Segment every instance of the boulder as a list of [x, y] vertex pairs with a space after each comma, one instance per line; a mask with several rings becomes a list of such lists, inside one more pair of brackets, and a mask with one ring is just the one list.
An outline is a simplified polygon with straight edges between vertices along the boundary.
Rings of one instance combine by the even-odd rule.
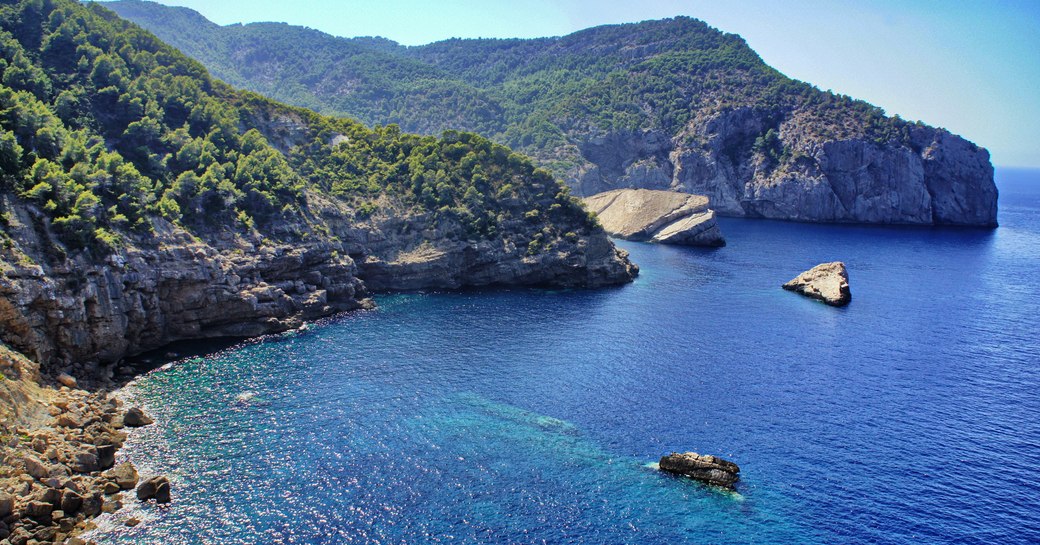
[[28, 474], [35, 479], [39, 480], [44, 479], [50, 476], [51, 470], [44, 462], [33, 456], [25, 456], [23, 459], [25, 469]]
[[130, 462], [124, 462], [105, 472], [103, 476], [113, 482], [123, 490], [133, 489], [137, 484], [139, 476], [136, 469]]
[[154, 498], [157, 503], [169, 503], [171, 500], [171, 490], [169, 480], [163, 476], [155, 476], [144, 481], [138, 486], [137, 491], [138, 499], [144, 501]]
[[71, 388], [77, 388], [78, 384], [77, 380], [72, 376], [66, 373], [60, 373], [57, 378], [58, 382], [64, 386]]
[[851, 294], [848, 273], [843, 262], [831, 262], [818, 265], [809, 270], [802, 273], [782, 286], [784, 290], [795, 291], [809, 297], [820, 300], [829, 305], [836, 306], [846, 306], [851, 300]]
[[739, 480], [739, 468], [735, 463], [710, 455], [702, 455], [692, 452], [672, 453], [660, 459], [659, 466], [662, 471], [678, 474], [713, 485], [728, 488], [733, 488], [734, 483]]
[[54, 511], [54, 506], [50, 503], [35, 500], [27, 503], [24, 508], [24, 516], [42, 522], [50, 522], [51, 513]]
[[0, 491], [0, 519], [3, 519], [10, 515], [14, 510], [15, 500], [14, 496], [5, 492]]
[[604, 229], [613, 236], [630, 240], [658, 242], [668, 244], [715, 247], [724, 246], [725, 241], [717, 224], [714, 211], [708, 209], [708, 197], [672, 191], [640, 189], [619, 189], [598, 194], [584, 199], [586, 206], [595, 213]]
[[95, 453], [87, 451], [75, 453], [72, 466], [73, 470], [79, 473], [91, 473], [100, 469], [98, 457]]
[[141, 427], [149, 425], [154, 422], [143, 410], [138, 407], [133, 407], [126, 412], [123, 418], [123, 424], [128, 427]]
[[68, 514], [74, 514], [83, 506], [83, 497], [75, 491], [69, 489], [65, 489], [62, 494], [60, 505], [62, 511]]
[[105, 445], [96, 446], [97, 453], [98, 465], [101, 469], [106, 469], [112, 467], [114, 464], [116, 450], [116, 446], [112, 444]]

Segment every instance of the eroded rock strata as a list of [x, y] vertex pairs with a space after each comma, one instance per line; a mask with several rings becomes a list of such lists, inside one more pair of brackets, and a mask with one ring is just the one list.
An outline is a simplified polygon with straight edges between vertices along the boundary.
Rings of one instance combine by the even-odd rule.
[[671, 191], [638, 189], [619, 189], [584, 198], [585, 205], [595, 214], [606, 231], [614, 236], [630, 240], [659, 242], [669, 244], [716, 247], [725, 245], [725, 240], [717, 224], [714, 211], [708, 208], [708, 197]]

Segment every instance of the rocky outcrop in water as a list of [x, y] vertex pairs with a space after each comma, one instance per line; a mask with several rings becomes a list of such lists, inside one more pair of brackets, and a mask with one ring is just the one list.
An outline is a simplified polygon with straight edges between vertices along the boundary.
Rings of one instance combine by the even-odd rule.
[[851, 300], [851, 294], [847, 270], [843, 262], [831, 262], [818, 265], [809, 270], [802, 273], [782, 286], [785, 290], [797, 292], [809, 297], [816, 299], [833, 306], [846, 306]]
[[638, 189], [622, 189], [602, 193], [583, 199], [586, 206], [595, 213], [606, 231], [614, 236], [631, 240], [659, 242], [669, 244], [716, 247], [725, 245], [725, 241], [717, 224], [714, 212], [708, 208], [708, 198], [701, 196], [669, 191]]
[[659, 462], [659, 468], [663, 471], [678, 474], [713, 485], [728, 488], [732, 488], [739, 479], [739, 465], [721, 458], [710, 455], [701, 455], [692, 451], [685, 453], [672, 453], [661, 458]]

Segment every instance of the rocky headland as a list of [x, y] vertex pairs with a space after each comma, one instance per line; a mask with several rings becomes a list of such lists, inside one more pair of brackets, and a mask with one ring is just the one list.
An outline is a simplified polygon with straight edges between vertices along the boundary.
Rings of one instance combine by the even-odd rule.
[[851, 293], [848, 272], [843, 262], [830, 262], [818, 265], [800, 274], [793, 279], [782, 285], [783, 289], [796, 292], [811, 298], [816, 299], [832, 306], [847, 306], [851, 300]]
[[525, 157], [474, 134], [450, 132], [439, 138], [405, 134], [395, 127], [368, 128], [352, 120], [326, 117], [233, 89], [211, 78], [200, 65], [100, 6], [63, 0], [0, 3], [0, 357], [0, 444], [4, 460], [0, 482], [0, 544], [60, 543], [100, 512], [119, 508], [123, 493], [135, 488], [138, 499], [169, 501], [171, 485], [160, 477], [139, 480], [135, 468], [113, 464], [127, 426], [148, 425], [150, 418], [112, 398], [114, 368], [127, 358], [179, 341], [217, 337], [248, 337], [300, 328], [306, 321], [370, 306], [372, 291], [502, 285], [596, 287], [630, 282], [638, 270], [561, 183]]
[[655, 242], [680, 245], [718, 247], [726, 245], [717, 223], [714, 211], [708, 208], [709, 201], [707, 197], [671, 191], [638, 189], [619, 189], [587, 197], [583, 201], [590, 211], [594, 212], [603, 228], [613, 236], [630, 240]]

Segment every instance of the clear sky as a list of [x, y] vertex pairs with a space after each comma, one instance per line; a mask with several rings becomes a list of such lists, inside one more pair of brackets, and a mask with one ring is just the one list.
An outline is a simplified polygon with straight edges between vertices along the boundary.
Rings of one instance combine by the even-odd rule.
[[561, 35], [592, 26], [685, 15], [698, 18], [719, 29], [742, 35], [767, 63], [794, 78], [877, 104], [890, 113], [944, 127], [989, 149], [997, 166], [1040, 166], [1040, 0], [447, 0], [160, 0], [165, 4], [191, 7], [218, 24], [276, 21], [307, 26], [340, 36], [383, 36], [410, 46], [453, 37], [535, 37]]

